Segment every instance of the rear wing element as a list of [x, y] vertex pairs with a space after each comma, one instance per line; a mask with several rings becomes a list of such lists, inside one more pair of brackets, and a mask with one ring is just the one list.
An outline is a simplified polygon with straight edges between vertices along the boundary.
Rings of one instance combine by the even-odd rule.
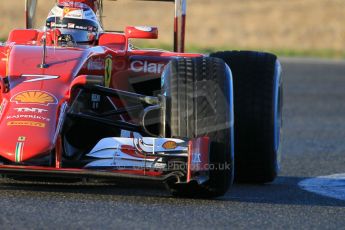
[[186, 1], [188, 0], [138, 0], [141, 1], [147, 1], [166, 2], [170, 2], [175, 3], [175, 8], [174, 29], [174, 51], [177, 52], [184, 53], [185, 49], [185, 42], [186, 22], [186, 12], [187, 6]]
[[30, 29], [34, 27], [34, 18], [37, 4], [37, 0], [25, 0], [25, 17], [26, 29]]
[[185, 50], [185, 41], [186, 23], [186, 10], [187, 6], [186, 4], [186, 0], [175, 0], [175, 13], [174, 32], [174, 51], [183, 53]]

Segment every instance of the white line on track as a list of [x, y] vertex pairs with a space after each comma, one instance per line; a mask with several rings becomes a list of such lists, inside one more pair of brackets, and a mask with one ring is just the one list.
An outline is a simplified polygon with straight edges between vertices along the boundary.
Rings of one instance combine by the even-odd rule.
[[341, 173], [343, 174], [336, 174], [325, 176], [321, 176], [313, 178], [306, 179], [300, 182], [299, 183], [298, 185], [304, 190], [315, 193], [320, 195], [345, 201], [345, 173]]

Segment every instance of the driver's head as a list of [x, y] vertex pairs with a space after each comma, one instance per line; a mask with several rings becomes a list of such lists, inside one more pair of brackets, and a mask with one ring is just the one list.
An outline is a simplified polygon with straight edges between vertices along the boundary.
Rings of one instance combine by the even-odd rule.
[[60, 0], [58, 4], [54, 6], [50, 12], [46, 21], [46, 27], [49, 29], [59, 29], [63, 36], [68, 36], [72, 38], [74, 42], [80, 43], [91, 44], [97, 39], [98, 33], [101, 28], [96, 15], [89, 5], [85, 4], [86, 1], [64, 1]]

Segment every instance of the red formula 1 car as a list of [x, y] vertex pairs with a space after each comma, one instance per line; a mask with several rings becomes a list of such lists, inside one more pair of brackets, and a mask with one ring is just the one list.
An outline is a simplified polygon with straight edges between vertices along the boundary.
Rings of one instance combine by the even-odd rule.
[[128, 181], [135, 180], [163, 182], [174, 195], [210, 197], [223, 195], [234, 181], [259, 182], [265, 183], [274, 180], [279, 169], [279, 155], [282, 119], [282, 91], [281, 68], [276, 56], [266, 53], [243, 51], [218, 52], [209, 55], [184, 53], [186, 0], [166, 1], [175, 3], [174, 52], [158, 50], [136, 48], [130, 43], [130, 39], [157, 39], [158, 28], [145, 26], [128, 26], [123, 33], [106, 32], [101, 26], [103, 0], [59, 0], [50, 12], [43, 30], [31, 29], [36, 0], [27, 0], [27, 29], [12, 29], [7, 41], [0, 46], [0, 174], [16, 177], [97, 178]]

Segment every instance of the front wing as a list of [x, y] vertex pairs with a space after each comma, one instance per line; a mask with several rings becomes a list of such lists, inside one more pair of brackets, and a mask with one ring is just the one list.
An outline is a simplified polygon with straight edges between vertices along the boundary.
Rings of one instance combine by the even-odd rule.
[[[0, 165], [0, 174], [6, 175], [42, 178], [57, 178], [62, 179], [66, 178], [83, 179], [107, 179], [125, 181], [134, 180], [164, 182], [168, 180], [174, 180], [178, 183], [187, 183], [195, 181], [201, 184], [208, 180], [209, 150], [209, 138], [203, 137], [185, 141], [185, 140], [166, 138], [153, 138], [149, 137], [139, 138], [119, 138], [115, 137], [102, 139], [87, 155], [90, 159], [90, 163], [86, 164], [83, 168], [65, 168], [61, 165], [55, 167], [35, 166], [9, 165]], [[183, 159], [187, 163], [182, 165], [170, 160], [175, 158]]]

